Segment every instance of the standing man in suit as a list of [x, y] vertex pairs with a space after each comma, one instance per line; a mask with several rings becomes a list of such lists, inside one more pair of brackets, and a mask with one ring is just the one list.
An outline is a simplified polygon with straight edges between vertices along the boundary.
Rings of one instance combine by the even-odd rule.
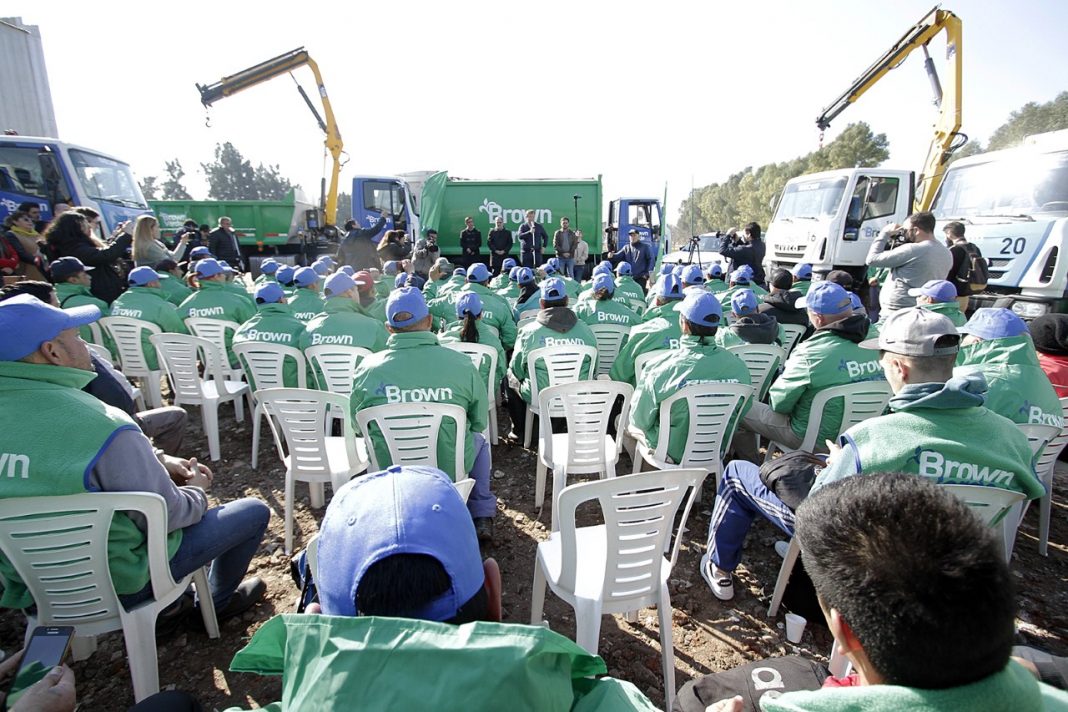
[[237, 269], [244, 270], [238, 240], [232, 228], [231, 217], [223, 216], [218, 219], [218, 227], [209, 234], [209, 250], [218, 260], [226, 262]]
[[535, 210], [527, 210], [525, 218], [518, 231], [518, 238], [521, 248], [521, 265], [527, 267], [534, 268], [542, 263], [542, 252], [548, 243], [548, 236], [543, 226], [535, 221]]

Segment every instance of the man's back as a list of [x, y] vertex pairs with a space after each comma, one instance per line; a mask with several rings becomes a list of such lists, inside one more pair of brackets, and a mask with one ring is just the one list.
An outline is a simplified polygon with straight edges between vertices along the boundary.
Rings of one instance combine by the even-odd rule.
[[610, 372], [610, 379], [635, 384], [635, 361], [641, 355], [655, 350], [678, 349], [681, 342], [681, 330], [677, 316], [673, 319], [658, 317], [633, 327], [627, 341], [616, 360]]
[[915, 306], [916, 298], [908, 295], [907, 290], [920, 287], [927, 282], [944, 279], [952, 264], [952, 258], [948, 249], [942, 244], [934, 240], [927, 240], [922, 242], [907, 244], [873, 255], [869, 252], [868, 263], [874, 267], [887, 267], [891, 269], [889, 277], [882, 286], [880, 293], [880, 304], [883, 309], [894, 310]]
[[309, 322], [300, 340], [299, 347], [303, 350], [313, 346], [330, 344], [365, 348], [372, 351], [380, 351], [385, 347], [388, 336], [382, 322], [360, 313], [352, 300], [340, 297], [327, 300], [324, 307], [324, 311]]
[[[158, 326], [163, 332], [187, 334], [188, 330], [180, 318], [176, 306], [165, 300], [159, 288], [138, 287], [134, 286], [121, 295], [112, 303], [111, 316], [127, 317], [149, 322]], [[149, 368], [154, 369], [158, 367], [158, 358], [155, 347], [151, 342], [149, 332], [142, 331], [142, 351]]]
[[[520, 327], [509, 369], [521, 384], [520, 393], [526, 402], [530, 402], [531, 394], [531, 385], [528, 379], [528, 361], [530, 353], [534, 350], [549, 346], [582, 345], [596, 347], [596, 338], [587, 324], [579, 320], [569, 308], [561, 306], [541, 310], [536, 319]], [[548, 386], [548, 373], [543, 361], [535, 365], [536, 376], [539, 390]]]
[[[298, 348], [305, 331], [304, 323], [294, 317], [286, 304], [279, 303], [261, 304], [258, 313], [242, 325], [233, 336], [233, 345], [251, 342], [267, 343], [294, 348]], [[286, 358], [283, 365], [283, 380], [286, 388], [298, 387], [298, 369], [294, 359]], [[306, 384], [311, 388], [311, 373], [306, 372]], [[250, 384], [255, 391], [255, 383]]]
[[796, 307], [796, 302], [802, 295], [799, 291], [791, 290], [786, 292], [773, 292], [763, 297], [763, 301], [758, 308], [760, 313], [766, 313], [775, 317], [779, 324], [790, 324], [808, 326], [809, 320], [806, 311]]
[[1056, 392], [1038, 362], [1037, 355], [1030, 337], [1024, 335], [987, 340], [961, 347], [958, 355], [955, 373], [962, 374], [977, 370], [982, 372], [988, 385], [986, 407], [1018, 424], [1048, 424], [1060, 427], [1063, 423], [1062, 410]]

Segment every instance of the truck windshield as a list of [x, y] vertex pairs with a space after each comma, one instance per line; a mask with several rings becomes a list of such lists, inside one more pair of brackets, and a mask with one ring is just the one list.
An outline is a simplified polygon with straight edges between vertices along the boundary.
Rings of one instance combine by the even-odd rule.
[[145, 201], [128, 165], [124, 163], [96, 154], [71, 148], [69, 155], [80, 182], [88, 197], [94, 200], [109, 202], [133, 208], [147, 208]]
[[788, 220], [796, 218], [810, 218], [833, 217], [837, 212], [846, 188], [847, 178], [838, 178], [798, 182], [788, 184], [785, 189], [774, 220]]
[[1068, 211], [1068, 151], [1043, 154], [1027, 154], [1007, 160], [999, 160], [948, 169], [932, 210], [938, 220], [990, 216], [1027, 216], [1033, 213]]

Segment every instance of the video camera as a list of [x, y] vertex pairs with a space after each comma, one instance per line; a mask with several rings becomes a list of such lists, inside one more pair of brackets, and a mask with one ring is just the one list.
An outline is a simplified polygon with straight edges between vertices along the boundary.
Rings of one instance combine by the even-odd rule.
[[887, 240], [886, 247], [887, 250], [892, 250], [903, 245], [908, 244], [912, 242], [908, 235], [908, 230], [905, 228], [900, 228], [889, 233]]

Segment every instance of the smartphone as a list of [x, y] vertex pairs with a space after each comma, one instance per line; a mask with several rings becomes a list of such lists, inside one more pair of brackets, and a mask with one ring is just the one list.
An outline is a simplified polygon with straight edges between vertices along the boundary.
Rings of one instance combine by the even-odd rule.
[[10, 709], [28, 688], [40, 681], [51, 670], [62, 663], [69, 650], [74, 631], [74, 627], [66, 626], [44, 627], [39, 625], [34, 630], [21, 660], [19, 669], [11, 685], [5, 700], [5, 708]]

